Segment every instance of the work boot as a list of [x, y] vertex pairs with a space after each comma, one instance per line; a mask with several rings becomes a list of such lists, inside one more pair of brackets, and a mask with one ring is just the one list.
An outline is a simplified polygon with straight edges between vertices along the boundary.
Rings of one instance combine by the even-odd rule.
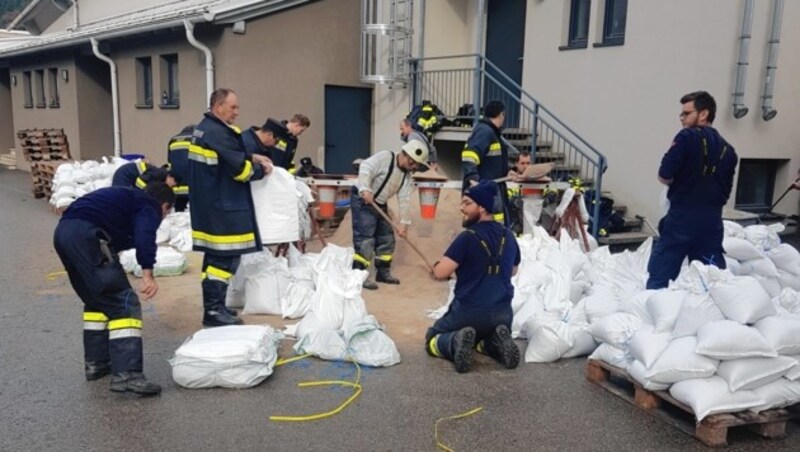
[[390, 268], [388, 267], [376, 267], [376, 281], [379, 282], [389, 284], [400, 284], [400, 280], [391, 275]]
[[458, 373], [466, 373], [471, 370], [473, 349], [475, 344], [476, 333], [474, 328], [470, 327], [465, 327], [458, 331], [453, 338], [453, 361], [455, 368]]
[[520, 353], [518, 348], [511, 335], [509, 328], [505, 325], [498, 325], [495, 329], [495, 331], [490, 340], [495, 352], [493, 358], [502, 364], [508, 369], [513, 369], [518, 366], [520, 358]]
[[376, 290], [380, 287], [374, 282], [369, 280], [365, 280], [362, 284], [362, 288], [370, 290]]
[[110, 374], [111, 370], [110, 363], [85, 363], [85, 376], [87, 381], [92, 381], [97, 380], [106, 376]]
[[144, 396], [158, 395], [161, 391], [161, 386], [155, 383], [148, 381], [142, 373], [138, 372], [123, 372], [117, 375], [113, 375], [110, 384], [110, 390], [114, 392], [132, 392]]
[[227, 313], [234, 317], [237, 317], [239, 312], [234, 309], [229, 308], [226, 306], [224, 306]]
[[202, 325], [208, 327], [226, 326], [243, 324], [242, 320], [229, 314], [228, 310], [223, 306], [219, 306], [212, 310], [204, 310]]

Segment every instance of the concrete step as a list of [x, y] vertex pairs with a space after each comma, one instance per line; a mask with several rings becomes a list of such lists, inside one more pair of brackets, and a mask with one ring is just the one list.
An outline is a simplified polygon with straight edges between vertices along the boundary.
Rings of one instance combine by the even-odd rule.
[[635, 218], [624, 217], [624, 227], [629, 230], [638, 229], [642, 227], [643, 223], [643, 221], [634, 217]]
[[628, 232], [612, 233], [604, 237], [600, 237], [598, 240], [599, 245], [633, 245], [642, 243], [646, 240], [651, 237], [651, 235], [640, 231], [630, 231]]
[[565, 157], [565, 154], [561, 152], [545, 151], [537, 151], [535, 155], [535, 163], [552, 162], [564, 161]]
[[[526, 150], [531, 151], [531, 139], [510, 139], [506, 138], [507, 142], [516, 148], [521, 151]], [[538, 141], [536, 147], [537, 145], [537, 150], [552, 149], [552, 142], [548, 141]]]

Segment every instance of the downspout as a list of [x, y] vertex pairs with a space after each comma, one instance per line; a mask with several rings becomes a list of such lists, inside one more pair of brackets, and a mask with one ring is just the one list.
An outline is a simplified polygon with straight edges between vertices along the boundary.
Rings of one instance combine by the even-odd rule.
[[734, 93], [733, 94], [733, 116], [737, 119], [744, 117], [750, 111], [744, 104], [744, 99], [746, 80], [747, 66], [749, 65], [748, 58], [752, 24], [754, 0], [746, 0], [745, 5], [742, 27], [740, 37], [740, 44]]
[[784, 4], [784, 0], [774, 0], [772, 23], [769, 45], [769, 51], [763, 95], [762, 96], [762, 118], [766, 121], [773, 119], [778, 113], [772, 106], [776, 69], [777, 71], [777, 55], [779, 47], [782, 13]]
[[[424, 57], [424, 50], [425, 28], [425, 18], [426, 0], [420, 0], [419, 22], [418, 27], [419, 32], [418, 35], [418, 49], [416, 57], [417, 59], [422, 60]], [[422, 61], [418, 61], [417, 71], [423, 71]]]
[[206, 101], [209, 100], [214, 90], [214, 76], [213, 55], [210, 49], [195, 38], [194, 33], [194, 24], [187, 20], [185, 18], [183, 22], [186, 30], [186, 36], [189, 43], [194, 47], [200, 50], [204, 53], [205, 57], [206, 83], [207, 92]]
[[114, 154], [116, 157], [120, 157], [121, 147], [120, 121], [119, 114], [119, 100], [117, 78], [117, 67], [113, 60], [99, 51], [99, 42], [94, 38], [90, 38], [93, 52], [97, 58], [109, 64], [111, 72], [112, 107], [113, 111], [114, 148]]
[[480, 112], [482, 103], [480, 99], [482, 90], [482, 82], [481, 78], [483, 63], [482, 59], [484, 26], [484, 18], [486, 7], [486, 0], [479, 0], [478, 3], [474, 36], [475, 50], [475, 64], [473, 94], [473, 104], [476, 112], [476, 116], [472, 121], [474, 126], [480, 118]]
[[78, 29], [80, 24], [79, 21], [79, 9], [78, 0], [72, 0], [73, 8], [73, 13], [74, 19], [73, 30], [77, 30]]

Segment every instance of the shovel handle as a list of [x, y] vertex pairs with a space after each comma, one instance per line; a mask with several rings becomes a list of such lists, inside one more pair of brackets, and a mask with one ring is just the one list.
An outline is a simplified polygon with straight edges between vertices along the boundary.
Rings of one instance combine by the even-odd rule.
[[[383, 210], [373, 202], [369, 203], [379, 214], [382, 218], [390, 224], [395, 231], [399, 233], [399, 228]], [[430, 271], [433, 272], [433, 267], [419, 249], [406, 237], [402, 237], [405, 241], [419, 256], [424, 262]]]

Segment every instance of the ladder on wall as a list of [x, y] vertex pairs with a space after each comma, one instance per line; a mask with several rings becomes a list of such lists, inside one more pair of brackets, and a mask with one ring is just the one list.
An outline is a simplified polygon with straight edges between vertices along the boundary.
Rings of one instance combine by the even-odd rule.
[[413, 0], [362, 0], [360, 68], [360, 80], [365, 83], [382, 84], [405, 87], [409, 85], [411, 74], [410, 66], [413, 31]]

